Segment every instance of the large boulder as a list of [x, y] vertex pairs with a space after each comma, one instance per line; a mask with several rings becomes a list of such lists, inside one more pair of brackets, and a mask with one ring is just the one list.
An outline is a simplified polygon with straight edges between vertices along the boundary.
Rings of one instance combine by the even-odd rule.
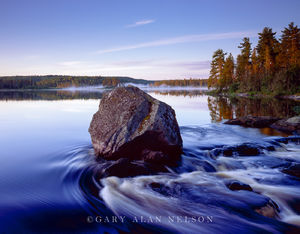
[[166, 165], [174, 163], [179, 159], [182, 152], [182, 140], [178, 124], [176, 119], [174, 110], [168, 105], [152, 97], [136, 87], [130, 86], [126, 87], [117, 87], [110, 92], [103, 95], [99, 106], [99, 110], [95, 113], [89, 127], [89, 132], [91, 136], [95, 154], [104, 158], [114, 160], [122, 158], [127, 158], [131, 160], [141, 160], [152, 163], [157, 163]]

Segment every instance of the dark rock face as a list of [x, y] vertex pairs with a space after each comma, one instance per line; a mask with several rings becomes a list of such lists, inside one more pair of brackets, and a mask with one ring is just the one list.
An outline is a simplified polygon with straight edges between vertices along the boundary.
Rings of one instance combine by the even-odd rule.
[[263, 128], [268, 127], [275, 122], [281, 119], [267, 116], [263, 116], [259, 117], [251, 116], [250, 115], [248, 116], [242, 117], [234, 119], [229, 120], [224, 123], [224, 124], [235, 125], [239, 125], [247, 127]]
[[91, 136], [93, 145], [96, 155], [108, 159], [115, 160], [121, 158], [127, 158], [131, 160], [141, 160], [152, 163], [171, 164], [175, 162], [179, 159], [182, 152], [182, 139], [180, 135], [179, 127], [176, 119], [174, 110], [168, 105], [155, 99], [141, 90], [135, 87], [130, 86], [128, 87], [119, 87], [104, 95], [99, 105], [99, 109], [94, 115], [89, 128], [89, 132]]

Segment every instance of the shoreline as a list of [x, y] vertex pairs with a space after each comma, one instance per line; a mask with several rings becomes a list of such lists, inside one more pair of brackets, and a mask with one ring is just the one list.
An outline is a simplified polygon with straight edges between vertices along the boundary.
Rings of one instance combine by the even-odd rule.
[[216, 96], [233, 97], [251, 98], [270, 98], [283, 99], [287, 99], [296, 101], [300, 101], [300, 94], [282, 95], [274, 95], [270, 94], [270, 95], [258, 93], [258, 94], [240, 93], [220, 93], [214, 92], [214, 90], [210, 91], [208, 91], [207, 94], [212, 96]]
[[[201, 87], [191, 87], [181, 86], [178, 86], [174, 87], [147, 87], [146, 90], [189, 90], [187, 91], [195, 90], [199, 90], [204, 91], [207, 95], [212, 96], [217, 96], [233, 98], [239, 97], [244, 98], [269, 98], [284, 99], [298, 101], [300, 102], [300, 94], [281, 95], [267, 94], [263, 94], [259, 93], [255, 94], [243, 93], [237, 93], [221, 92], [219, 93], [214, 90], [209, 90], [205, 88]], [[40, 88], [34, 89], [0, 89], [0, 92], [17, 92], [38, 91], [92, 91], [96, 91], [110, 89], [109, 87], [93, 88], [90, 86], [85, 87], [83, 86], [84, 87], [68, 88], [48, 88], [38, 89]]]

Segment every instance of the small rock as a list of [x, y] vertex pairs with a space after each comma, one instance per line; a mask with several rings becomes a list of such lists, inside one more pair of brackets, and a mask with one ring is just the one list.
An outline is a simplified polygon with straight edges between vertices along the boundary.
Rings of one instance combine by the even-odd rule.
[[287, 137], [284, 137], [276, 139], [274, 139], [273, 143], [274, 145], [274, 142], [283, 143], [285, 144], [292, 143], [300, 144], [300, 136], [291, 136]]
[[154, 191], [161, 194], [161, 195], [166, 196], [178, 196], [180, 194], [180, 190], [181, 186], [178, 184], [174, 184], [173, 187], [170, 187], [166, 185], [158, 183], [159, 182], [153, 182], [149, 184], [149, 187]]
[[234, 148], [232, 147], [227, 147], [229, 148], [225, 148], [223, 151], [223, 155], [227, 157], [232, 156], [233, 156], [234, 150]]
[[277, 121], [270, 126], [271, 127], [277, 130], [288, 133], [295, 133], [300, 134], [300, 117], [298, 116], [287, 119], [284, 119]]
[[279, 208], [277, 204], [271, 200], [269, 200], [269, 201], [266, 205], [255, 209], [256, 212], [266, 217], [271, 218], [276, 218], [274, 217], [278, 216]]
[[162, 187], [162, 185], [161, 184], [156, 182], [153, 182], [149, 184], [150, 187], [154, 189], [158, 189]]
[[300, 178], [300, 163], [294, 163], [292, 164], [288, 167], [282, 170], [283, 173], [293, 176], [298, 177]]
[[227, 157], [231, 157], [235, 155], [238, 156], [256, 156], [261, 154], [261, 153], [260, 149], [264, 149], [269, 150], [267, 149], [273, 150], [274, 148], [268, 146], [268, 147], [261, 146], [257, 144], [253, 143], [245, 143], [240, 145], [234, 146], [223, 146], [222, 148], [218, 148], [211, 151], [210, 150], [211, 155], [216, 156], [223, 154], [223, 156]]
[[291, 118], [290, 118], [286, 120], [287, 123], [294, 124], [300, 124], [300, 116], [296, 116]]
[[247, 116], [241, 117], [234, 119], [229, 120], [225, 122], [224, 123], [224, 124], [235, 125], [239, 125], [247, 127], [262, 128], [268, 127], [275, 122], [281, 119], [279, 118], [278, 118], [267, 116], [262, 116], [258, 117], [249, 115]]
[[249, 144], [245, 143], [245, 144], [240, 145], [236, 147], [236, 150], [239, 156], [256, 156], [260, 154], [260, 151], [258, 146], [253, 144]]
[[239, 181], [232, 181], [226, 184], [226, 185], [230, 190], [234, 191], [245, 190], [249, 191], [253, 191], [253, 189], [247, 184], [245, 184]]

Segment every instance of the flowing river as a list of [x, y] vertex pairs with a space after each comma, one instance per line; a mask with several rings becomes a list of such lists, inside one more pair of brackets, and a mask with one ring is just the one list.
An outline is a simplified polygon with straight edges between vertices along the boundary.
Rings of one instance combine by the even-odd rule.
[[[288, 167], [300, 163], [300, 137], [288, 135], [268, 128], [258, 129], [223, 124], [224, 120], [250, 114], [260, 116], [265, 115], [281, 117], [295, 116], [300, 113], [300, 102], [272, 99], [232, 99], [208, 96], [200, 90], [147, 90], [150, 95], [171, 105], [175, 110], [183, 141], [184, 152], [181, 160], [176, 167], [167, 168], [166, 172], [153, 175], [124, 178], [113, 177], [99, 178], [97, 171], [107, 162], [96, 162], [88, 130], [93, 113], [97, 111], [102, 92], [98, 91], [76, 91], [4, 91], [0, 92], [0, 228], [1, 232], [29, 233], [45, 231], [49, 232], [132, 233], [234, 233], [239, 231], [245, 233], [300, 233], [300, 178], [284, 172]], [[247, 155], [244, 150], [250, 148], [252, 153]], [[237, 185], [244, 189], [233, 189]]]

